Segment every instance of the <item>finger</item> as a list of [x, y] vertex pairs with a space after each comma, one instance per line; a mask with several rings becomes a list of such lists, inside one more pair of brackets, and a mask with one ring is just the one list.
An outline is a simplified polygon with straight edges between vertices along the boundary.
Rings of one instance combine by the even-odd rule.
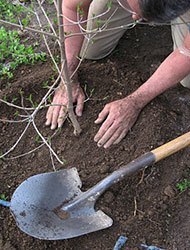
[[101, 112], [100, 112], [98, 117], [95, 121], [96, 124], [98, 124], [102, 122], [106, 117], [109, 113], [109, 106], [106, 105]]
[[85, 96], [83, 95], [79, 95], [78, 99], [77, 99], [76, 114], [78, 116], [82, 116], [83, 108], [84, 108], [84, 104]]
[[108, 115], [108, 117], [104, 123], [103, 123], [98, 132], [95, 136], [94, 139], [95, 142], [98, 142], [103, 136], [109, 128], [113, 123], [113, 119], [111, 119]]
[[111, 135], [109, 139], [110, 140], [107, 140], [104, 144], [104, 148], [108, 148], [109, 147], [115, 142], [122, 132], [122, 129], [120, 128], [116, 128], [115, 130]]
[[67, 108], [66, 107], [62, 107], [59, 113], [58, 122], [58, 128], [62, 127], [62, 126], [66, 119], [67, 115]]
[[98, 142], [98, 147], [100, 147], [107, 143], [110, 139], [111, 138], [113, 137], [118, 129], [116, 126], [112, 125], [106, 132]]
[[115, 141], [113, 144], [115, 144], [113, 145], [117, 144], [126, 136], [127, 132], [126, 130], [124, 131], [120, 134], [120, 135]]
[[55, 107], [51, 106], [48, 108], [48, 110], [46, 116], [46, 121], [45, 125], [48, 126], [51, 124], [52, 116], [53, 112], [53, 108]]
[[60, 106], [56, 106], [56, 108], [55, 106], [52, 114], [51, 127], [52, 130], [56, 128], [58, 124], [58, 119], [61, 108]]

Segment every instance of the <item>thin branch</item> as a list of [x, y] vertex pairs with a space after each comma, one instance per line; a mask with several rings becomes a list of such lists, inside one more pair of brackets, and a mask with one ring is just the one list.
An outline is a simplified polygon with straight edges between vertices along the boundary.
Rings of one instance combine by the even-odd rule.
[[37, 147], [36, 148], [29, 151], [20, 155], [8, 158], [5, 159], [7, 160], [13, 160], [23, 157], [32, 153], [33, 153], [39, 149], [46, 144], [44, 143], [43, 143]]
[[25, 128], [20, 136], [14, 145], [5, 153], [1, 155], [0, 154], [0, 159], [3, 158], [8, 154], [14, 150], [23, 137], [29, 127], [31, 122], [28, 122]]
[[15, 120], [17, 121], [13, 120], [1, 119], [0, 120], [1, 122], [6, 123], [21, 123], [25, 122], [29, 120], [29, 118], [26, 118], [22, 120]]
[[32, 111], [36, 109], [34, 108], [32, 108], [22, 107], [14, 104], [6, 101], [2, 99], [0, 99], [0, 102], [7, 104], [8, 106], [16, 108], [21, 110], [25, 110]]
[[21, 27], [21, 25], [10, 22], [0, 19], [0, 23], [10, 26], [19, 28], [20, 29], [23, 31], [26, 30], [37, 33], [45, 35], [52, 37], [56, 39], [58, 39], [58, 37], [51, 33], [43, 31], [36, 29], [34, 29], [29, 27], [25, 27], [22, 25]]
[[58, 0], [58, 17], [59, 29], [59, 33], [61, 57], [61, 64], [65, 65], [63, 66], [64, 82], [66, 86], [68, 98], [68, 111], [69, 117], [74, 127], [74, 133], [75, 135], [79, 135], [81, 133], [81, 129], [79, 124], [77, 120], [73, 110], [72, 92], [71, 85], [71, 81], [68, 73], [67, 58], [66, 60], [65, 46], [64, 41], [65, 43], [64, 35], [64, 31], [63, 27], [61, 27], [62, 22], [63, 24], [62, 11], [62, 0]]
[[34, 128], [42, 140], [52, 153], [58, 161], [59, 163], [63, 165], [64, 163], [65, 162], [61, 161], [55, 152], [48, 143], [38, 129], [33, 119], [32, 122]]
[[39, 0], [37, 0], [38, 4], [39, 4], [40, 8], [43, 13], [45, 17], [53, 32], [56, 37], [57, 37], [57, 35], [53, 26], [51, 22], [44, 9]]
[[[56, 173], [56, 167], [55, 166], [53, 157], [51, 149], [50, 151], [49, 149], [51, 161], [53, 168], [53, 169]], [[51, 145], [51, 140], [50, 142], [50, 147]]]

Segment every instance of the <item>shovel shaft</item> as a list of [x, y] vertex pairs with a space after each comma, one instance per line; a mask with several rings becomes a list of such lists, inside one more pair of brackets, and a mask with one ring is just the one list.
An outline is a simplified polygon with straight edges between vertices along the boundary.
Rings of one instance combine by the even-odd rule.
[[171, 155], [184, 148], [190, 145], [190, 132], [187, 133], [159, 147], [149, 152], [148, 152], [132, 161], [126, 165], [115, 171], [111, 174], [102, 180], [93, 187], [81, 195], [81, 197], [61, 208], [64, 210], [68, 210], [75, 207], [80, 204], [88, 200], [92, 200], [94, 204], [95, 202], [104, 191], [114, 184], [118, 182], [124, 178], [124, 177], [129, 176], [138, 171], [159, 161], [165, 158], [170, 155]]
[[[190, 132], [187, 133], [161, 146], [137, 158], [126, 165], [117, 170], [103, 180], [98, 183], [94, 188], [98, 185], [100, 188], [102, 185], [102, 191], [103, 189], [105, 190], [106, 189], [114, 183], [118, 182], [126, 176], [129, 176], [134, 173], [161, 160], [173, 154], [186, 147], [190, 145]], [[103, 187], [105, 184], [106, 188], [105, 189]]]
[[187, 133], [163, 145], [151, 151], [155, 156], [156, 160], [155, 162], [157, 162], [173, 154], [186, 147], [190, 145], [190, 132]]

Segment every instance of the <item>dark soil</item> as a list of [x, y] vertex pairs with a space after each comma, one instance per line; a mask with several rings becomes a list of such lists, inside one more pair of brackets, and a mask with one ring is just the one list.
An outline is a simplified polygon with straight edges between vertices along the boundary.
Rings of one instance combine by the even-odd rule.
[[[136, 89], [150, 76], [172, 49], [172, 44], [169, 27], [148, 27], [140, 26], [126, 33], [113, 53], [108, 57], [99, 61], [85, 61], [80, 70], [80, 80], [83, 86], [87, 84], [87, 92], [94, 90], [93, 96], [86, 102], [84, 114], [79, 120], [83, 132], [80, 137], [74, 137], [72, 125], [67, 121], [60, 132], [53, 138], [52, 145], [59, 156], [65, 159], [66, 163], [64, 167], [55, 161], [56, 170], [73, 166], [78, 169], [85, 190], [89, 188], [110, 173], [144, 153], [188, 131], [190, 116], [190, 93], [188, 89], [178, 86], [168, 91], [151, 102], [142, 112], [136, 124], [121, 143], [108, 149], [98, 148], [93, 138], [99, 127], [93, 123], [98, 114], [107, 102], [124, 97]], [[38, 240], [27, 235], [20, 231], [8, 209], [3, 207], [0, 208], [0, 249], [15, 249], [19, 250], [40, 249], [61, 249], [76, 250], [83, 249], [112, 250], [119, 235], [126, 235], [129, 239], [128, 243], [132, 250], [141, 243], [156, 245], [171, 250], [190, 250], [190, 190], [180, 193], [176, 188], [176, 184], [190, 176], [190, 149], [186, 148], [149, 168], [128, 178], [113, 186], [99, 199], [97, 206], [115, 220], [113, 226], [107, 229], [69, 240], [51, 241]], [[13, 152], [0, 162], [0, 193], [4, 193], [10, 199], [17, 186], [30, 176], [40, 173], [53, 171], [49, 151], [45, 146], [31, 154], [15, 160], [9, 160], [8, 158], [22, 154], [31, 150], [39, 145], [33, 128], [31, 127]], [[24, 93], [24, 105], [31, 106], [26, 99], [31, 93], [34, 101], [39, 101], [47, 90], [41, 87], [45, 81], [52, 82], [51, 77], [54, 73], [50, 62], [36, 64], [32, 67], [23, 67], [18, 69], [11, 84], [1, 81], [0, 97], [6, 96], [9, 101], [17, 97], [16, 103], [20, 105], [20, 88]], [[25, 127], [26, 123], [12, 124], [0, 122], [0, 152], [6, 152], [15, 143]], [[46, 110], [41, 110], [37, 115], [36, 124], [44, 136], [52, 135], [52, 131], [44, 125]], [[1, 103], [1, 118], [13, 119], [16, 110]]]

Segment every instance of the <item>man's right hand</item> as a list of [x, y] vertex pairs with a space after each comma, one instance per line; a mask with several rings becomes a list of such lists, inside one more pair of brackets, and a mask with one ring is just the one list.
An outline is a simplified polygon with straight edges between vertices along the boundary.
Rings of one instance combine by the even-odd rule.
[[[46, 115], [46, 124], [47, 126], [51, 126], [51, 129], [55, 129], [57, 127], [61, 127], [63, 124], [67, 116], [68, 104], [68, 98], [66, 88], [63, 84], [60, 84], [60, 85], [56, 91], [52, 102], [52, 105], [50, 106]], [[72, 83], [72, 91], [73, 103], [77, 103], [76, 104], [75, 112], [77, 116], [81, 116], [83, 111], [85, 96], [83, 91], [79, 83]]]

